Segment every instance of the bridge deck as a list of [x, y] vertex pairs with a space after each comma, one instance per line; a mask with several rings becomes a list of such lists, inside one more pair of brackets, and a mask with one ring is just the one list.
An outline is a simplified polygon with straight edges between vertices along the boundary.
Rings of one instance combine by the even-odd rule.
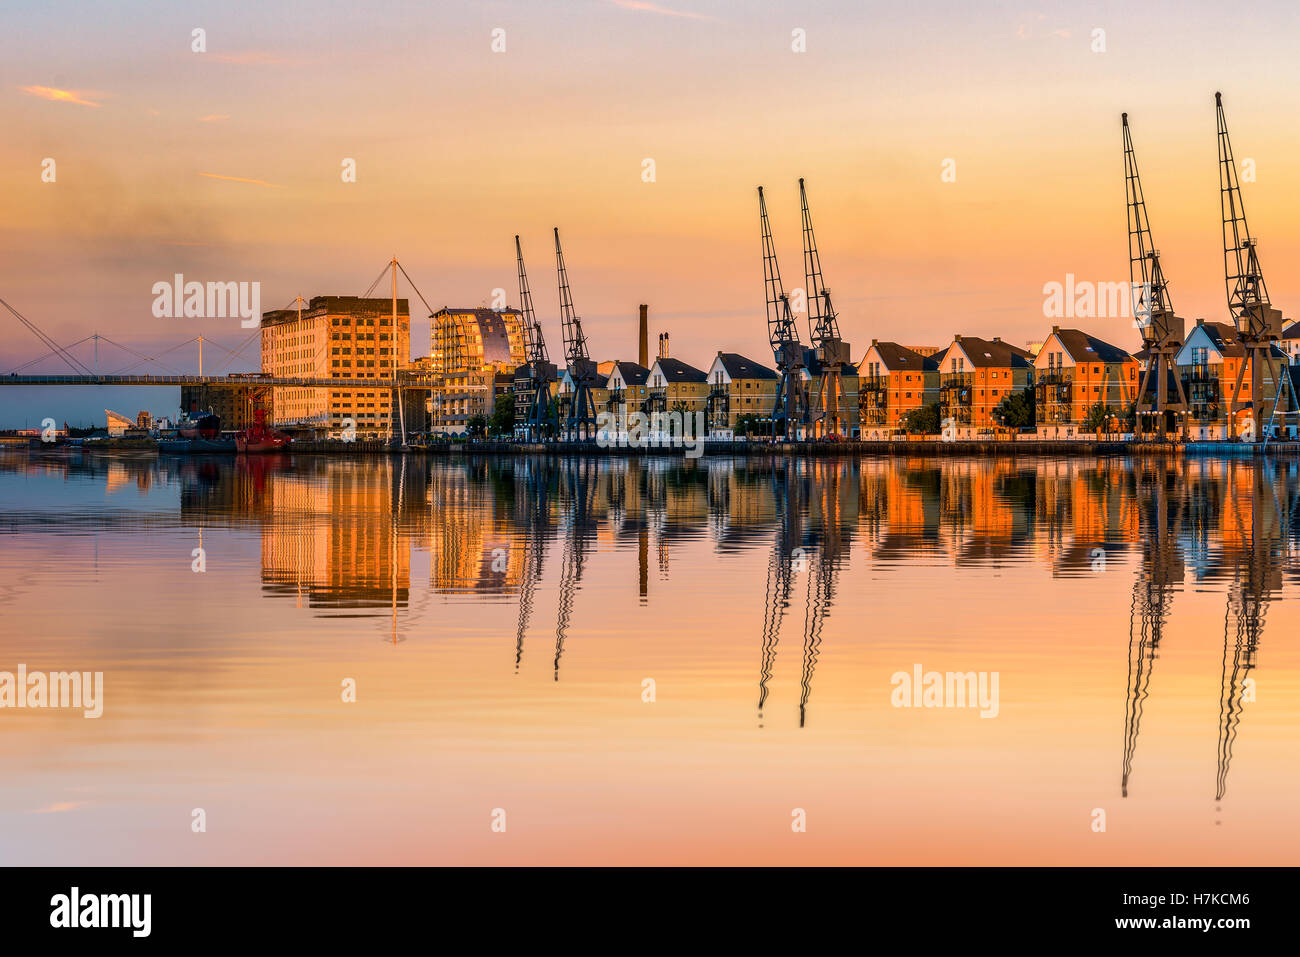
[[0, 385], [15, 386], [176, 386], [189, 385], [225, 388], [244, 387], [299, 387], [345, 389], [385, 389], [426, 390], [433, 387], [433, 376], [405, 376], [397, 380], [387, 379], [298, 378], [262, 376], [138, 375], [12, 375], [0, 375]]

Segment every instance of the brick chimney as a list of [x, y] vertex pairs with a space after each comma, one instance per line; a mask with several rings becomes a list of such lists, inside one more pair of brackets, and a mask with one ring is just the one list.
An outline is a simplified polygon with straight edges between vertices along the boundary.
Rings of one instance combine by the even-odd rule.
[[662, 359], [670, 358], [669, 335], [666, 331], [659, 335], [658, 355], [657, 358]]
[[649, 362], [648, 347], [648, 304], [639, 305], [638, 362], [642, 367], [648, 367]]

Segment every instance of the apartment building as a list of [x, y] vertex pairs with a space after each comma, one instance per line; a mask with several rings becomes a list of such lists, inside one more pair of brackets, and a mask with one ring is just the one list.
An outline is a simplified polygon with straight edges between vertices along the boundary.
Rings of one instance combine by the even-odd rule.
[[271, 421], [278, 425], [305, 425], [335, 437], [351, 424], [359, 438], [387, 437], [397, 429], [396, 406], [392, 384], [398, 370], [406, 367], [410, 352], [410, 318], [406, 299], [319, 296], [313, 297], [305, 308], [264, 312], [261, 323], [261, 372], [269, 376], [323, 379], [374, 380], [374, 387], [277, 387]]

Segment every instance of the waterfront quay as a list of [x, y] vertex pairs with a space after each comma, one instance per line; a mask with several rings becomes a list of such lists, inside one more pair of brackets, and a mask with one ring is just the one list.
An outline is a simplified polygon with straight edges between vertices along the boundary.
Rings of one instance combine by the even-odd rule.
[[[1070, 456], [1083, 457], [1137, 455], [1300, 458], [1300, 441], [1245, 442], [1184, 442], [1120, 439], [1054, 441], [999, 439], [945, 441], [934, 436], [882, 441], [843, 441], [835, 442], [702, 439], [699, 454], [711, 457], [753, 457], [828, 458], [862, 456], [913, 457], [958, 456]], [[376, 439], [349, 441], [326, 439], [296, 440], [288, 449], [273, 456], [304, 455], [339, 457], [407, 455], [456, 456], [572, 456], [626, 458], [682, 458], [687, 449], [665, 445], [635, 447], [604, 445], [596, 441], [528, 442], [497, 440], [430, 440], [416, 445]], [[101, 455], [234, 457], [235, 451], [175, 452], [151, 440], [65, 441], [47, 443], [27, 436], [0, 436], [0, 449], [42, 456], [57, 456], [80, 453]]]

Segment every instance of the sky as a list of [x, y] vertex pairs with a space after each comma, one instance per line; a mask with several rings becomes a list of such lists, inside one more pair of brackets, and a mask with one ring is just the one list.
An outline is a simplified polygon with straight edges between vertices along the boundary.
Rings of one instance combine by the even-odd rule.
[[[193, 371], [198, 352], [178, 345], [203, 333], [208, 372], [249, 337], [234, 319], [155, 319], [152, 286], [181, 272], [188, 280], [259, 282], [266, 310], [314, 295], [360, 295], [394, 255], [432, 307], [490, 304], [497, 288], [517, 301], [513, 235], [521, 235], [539, 316], [554, 354], [561, 352], [551, 227], [560, 227], [574, 300], [598, 359], [635, 359], [637, 304], [650, 304], [651, 333], [670, 332], [673, 355], [703, 367], [719, 348], [769, 360], [755, 186], [764, 185], [786, 288], [803, 286], [797, 180], [805, 176], [824, 272], [856, 360], [874, 338], [939, 345], [960, 333], [1028, 342], [1046, 337], [1045, 283], [1128, 281], [1120, 113], [1128, 110], [1156, 241], [1179, 315], [1226, 321], [1212, 94], [1222, 89], [1237, 157], [1255, 161], [1243, 195], [1274, 304], [1293, 316], [1300, 167], [1293, 117], [1300, 94], [1295, 5], [1267, 1], [1226, 13], [1221, 4], [814, 3], [705, 0], [342, 4], [268, 1], [256, 4], [155, 3], [0, 5], [0, 296], [63, 345], [97, 333], [148, 357], [173, 349], [149, 369]], [[102, 416], [100, 395], [0, 393], [0, 428], [35, 414]], [[38, 358], [46, 348], [1, 309], [0, 374]], [[1078, 325], [1127, 349], [1138, 344], [1131, 320], [1107, 318]], [[173, 412], [175, 389], [113, 398], [126, 411]], [[101, 341], [100, 371], [124, 370], [140, 359]], [[428, 325], [415, 305], [411, 351], [427, 353]], [[256, 345], [232, 363], [230, 369], [255, 368]], [[51, 358], [24, 370], [59, 372], [63, 363]], [[193, 30], [204, 30], [205, 52], [193, 52]], [[355, 160], [356, 182], [341, 177], [346, 159]], [[92, 342], [73, 349], [89, 365]]]

